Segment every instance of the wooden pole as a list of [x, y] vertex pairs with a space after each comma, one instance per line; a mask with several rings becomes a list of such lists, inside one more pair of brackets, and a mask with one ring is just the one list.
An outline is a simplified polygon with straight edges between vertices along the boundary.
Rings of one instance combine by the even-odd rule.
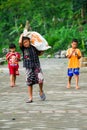
[[27, 31], [31, 31], [32, 30], [30, 24], [28, 20], [26, 20], [25, 28]]

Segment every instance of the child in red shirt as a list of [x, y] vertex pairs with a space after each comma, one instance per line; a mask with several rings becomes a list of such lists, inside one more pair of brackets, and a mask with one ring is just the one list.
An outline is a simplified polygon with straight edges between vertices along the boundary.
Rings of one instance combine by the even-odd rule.
[[17, 51], [16, 53], [16, 48], [15, 44], [10, 44], [9, 47], [9, 51], [6, 55], [6, 60], [8, 61], [8, 65], [10, 76], [10, 86], [13, 87], [15, 86], [16, 76], [19, 75], [19, 70], [18, 72], [19, 64], [18, 63], [20, 59], [20, 55]]

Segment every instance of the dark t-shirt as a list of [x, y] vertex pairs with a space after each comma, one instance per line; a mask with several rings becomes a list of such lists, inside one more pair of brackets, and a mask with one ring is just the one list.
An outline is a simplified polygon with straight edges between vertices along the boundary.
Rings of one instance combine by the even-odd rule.
[[23, 47], [20, 47], [23, 53], [23, 67], [31, 69], [32, 68], [40, 67], [39, 57], [38, 56], [39, 52], [38, 49], [37, 51], [35, 47], [31, 46], [27, 48], [26, 49], [23, 45]]

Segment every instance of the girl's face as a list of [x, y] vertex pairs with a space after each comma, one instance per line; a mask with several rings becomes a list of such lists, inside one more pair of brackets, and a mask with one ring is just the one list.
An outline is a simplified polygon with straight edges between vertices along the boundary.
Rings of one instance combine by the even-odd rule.
[[77, 47], [77, 42], [72, 42], [72, 44], [71, 44], [73, 49], [76, 49]]
[[23, 40], [23, 46], [27, 48], [28, 47], [30, 46], [30, 41], [28, 39], [24, 39], [26, 40]]
[[15, 52], [16, 48], [10, 48], [10, 50], [9, 48], [10, 52], [13, 52], [11, 53]]

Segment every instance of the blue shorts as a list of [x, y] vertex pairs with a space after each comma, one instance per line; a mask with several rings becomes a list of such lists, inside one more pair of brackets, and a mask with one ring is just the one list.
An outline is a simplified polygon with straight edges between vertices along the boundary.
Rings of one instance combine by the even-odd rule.
[[70, 78], [71, 77], [74, 75], [79, 75], [79, 68], [69, 68], [67, 72], [67, 74]]

